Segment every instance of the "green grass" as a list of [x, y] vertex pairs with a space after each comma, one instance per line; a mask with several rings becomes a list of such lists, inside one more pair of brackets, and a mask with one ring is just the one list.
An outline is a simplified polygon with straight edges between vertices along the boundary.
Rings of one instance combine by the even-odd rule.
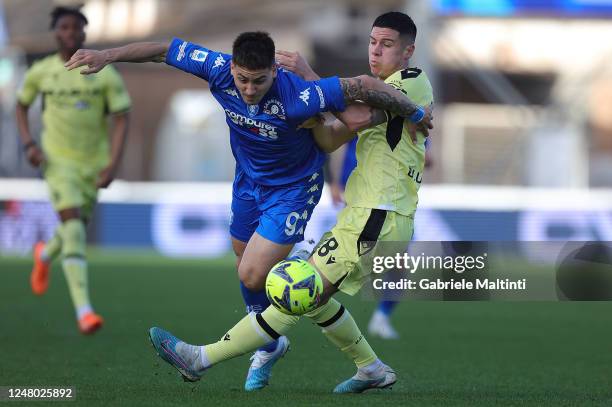
[[[245, 393], [242, 388], [249, 362], [246, 356], [215, 367], [196, 385], [183, 383], [176, 372], [155, 355], [148, 341], [147, 328], [158, 324], [190, 342], [204, 343], [216, 340], [244, 314], [232, 258], [213, 260], [171, 260], [148, 254], [98, 253], [90, 255], [90, 277], [94, 304], [106, 320], [106, 327], [93, 337], [82, 337], [77, 331], [66, 285], [59, 266], [54, 267], [50, 289], [44, 297], [35, 297], [30, 292], [28, 279], [30, 261], [0, 257], [0, 386], [76, 386], [77, 400], [66, 405], [106, 406], [229, 405], [267, 406], [280, 403], [295, 405], [446, 405], [450, 406], [533, 405], [612, 405], [612, 307], [610, 303], [532, 302], [411, 302], [399, 305], [394, 319], [403, 339], [392, 342], [370, 340], [380, 357], [397, 370], [400, 379], [391, 391], [378, 391], [355, 396], [335, 396], [329, 393], [335, 384], [353, 374], [351, 363], [330, 345], [315, 326], [305, 319], [291, 332], [292, 350], [276, 367], [270, 387], [259, 393]], [[339, 297], [364, 328], [374, 304], [358, 298]], [[65, 403], [48, 402], [55, 407]]]

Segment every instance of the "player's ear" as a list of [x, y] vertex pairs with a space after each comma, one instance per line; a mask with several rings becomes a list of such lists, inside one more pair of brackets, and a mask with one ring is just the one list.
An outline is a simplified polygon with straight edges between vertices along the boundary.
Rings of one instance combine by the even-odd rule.
[[277, 76], [277, 66], [275, 63], [272, 67], [272, 71], [271, 69], [272, 74], [272, 78], [275, 79]]
[[413, 56], [415, 49], [415, 44], [413, 43], [414, 44], [409, 44], [405, 46], [403, 54], [403, 57], [407, 60], [408, 60]]

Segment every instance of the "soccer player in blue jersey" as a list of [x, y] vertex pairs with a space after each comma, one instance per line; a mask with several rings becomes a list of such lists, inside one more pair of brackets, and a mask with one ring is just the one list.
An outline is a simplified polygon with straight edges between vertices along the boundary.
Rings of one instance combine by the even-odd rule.
[[[223, 108], [230, 131], [230, 142], [236, 165], [231, 211], [230, 232], [243, 296], [249, 312], [262, 312], [269, 304], [264, 288], [265, 279], [272, 266], [288, 256], [294, 244], [302, 240], [305, 227], [320, 197], [323, 185], [322, 166], [326, 157], [313, 140], [311, 130], [299, 128], [301, 123], [323, 111], [344, 111], [347, 104], [358, 101], [393, 112], [421, 125], [430, 126], [429, 110], [413, 103], [397, 90], [369, 76], [341, 79], [333, 77], [312, 81], [307, 81], [276, 66], [274, 41], [265, 32], [247, 32], [239, 35], [233, 43], [232, 55], [222, 53], [179, 39], [166, 43], [134, 43], [122, 47], [100, 51], [80, 50], [65, 64], [68, 69], [86, 66], [81, 72], [85, 74], [95, 73], [112, 62], [163, 62], [206, 80], [213, 95]], [[245, 385], [246, 390], [260, 389], [267, 385], [271, 367], [288, 350], [288, 339], [282, 337], [256, 351]], [[356, 127], [348, 118], [347, 125]]]

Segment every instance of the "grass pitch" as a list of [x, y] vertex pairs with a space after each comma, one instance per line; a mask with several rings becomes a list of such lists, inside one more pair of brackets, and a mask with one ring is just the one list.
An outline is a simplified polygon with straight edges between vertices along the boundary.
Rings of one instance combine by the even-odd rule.
[[[147, 328], [158, 325], [191, 342], [206, 343], [221, 337], [244, 313], [232, 258], [213, 260], [172, 260], [146, 254], [97, 252], [90, 255], [90, 279], [94, 305], [107, 321], [105, 327], [95, 336], [83, 337], [77, 331], [66, 285], [59, 264], [54, 265], [50, 290], [42, 298], [32, 295], [29, 288], [30, 260], [0, 257], [0, 386], [75, 386], [77, 399], [73, 402], [23, 402], [19, 405], [156, 406], [180, 405], [185, 406], [230, 405], [267, 406], [280, 403], [295, 405], [404, 405], [453, 406], [530, 405], [535, 406], [612, 405], [612, 304], [603, 302], [407, 302], [398, 307], [393, 319], [403, 339], [397, 341], [369, 340], [380, 357], [397, 371], [399, 380], [391, 391], [377, 391], [358, 395], [338, 396], [330, 393], [335, 384], [355, 373], [352, 364], [330, 344], [308, 320], [302, 320], [291, 333], [292, 350], [275, 368], [270, 387], [260, 392], [248, 394], [242, 390], [249, 360], [244, 356], [211, 369], [198, 385], [183, 383], [177, 372], [157, 357], [148, 341]], [[364, 331], [374, 303], [340, 296]]]

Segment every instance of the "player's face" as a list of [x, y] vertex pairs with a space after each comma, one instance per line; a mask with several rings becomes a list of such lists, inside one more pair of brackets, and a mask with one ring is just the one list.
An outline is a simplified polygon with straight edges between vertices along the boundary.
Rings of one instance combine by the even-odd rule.
[[373, 27], [370, 35], [369, 50], [369, 61], [371, 72], [374, 76], [384, 80], [398, 70], [405, 68], [414, 51], [414, 44], [408, 44], [401, 39], [398, 31], [388, 28]]
[[267, 69], [259, 70], [249, 70], [240, 66], [231, 63], [231, 72], [234, 79], [235, 85], [239, 91], [244, 101], [248, 104], [256, 104], [260, 102], [272, 85], [277, 73], [275, 66]]
[[78, 17], [71, 15], [65, 15], [60, 17], [55, 26], [55, 34], [56, 40], [60, 49], [73, 52], [81, 48], [85, 40], [84, 24]]

